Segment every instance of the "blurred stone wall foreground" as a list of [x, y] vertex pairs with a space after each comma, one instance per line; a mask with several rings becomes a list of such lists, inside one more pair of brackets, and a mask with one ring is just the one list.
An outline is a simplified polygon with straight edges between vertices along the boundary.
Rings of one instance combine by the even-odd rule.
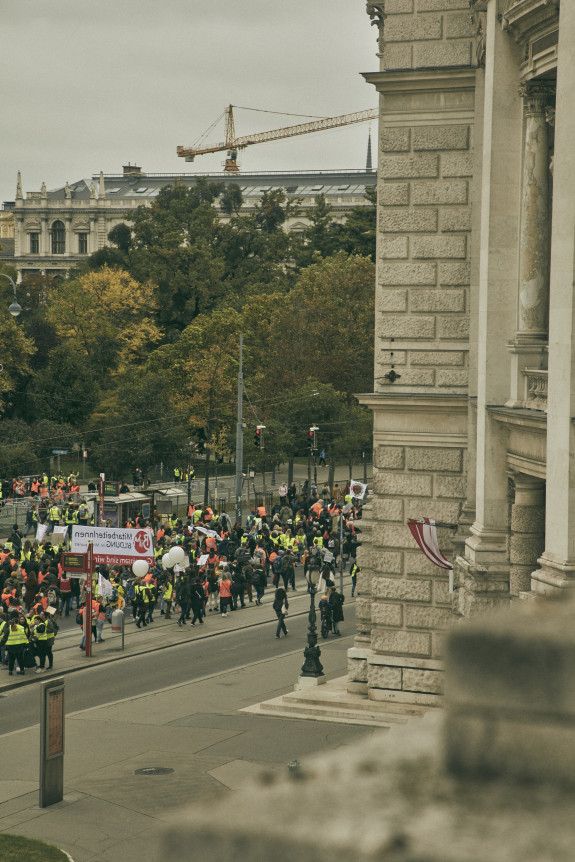
[[289, 774], [280, 779], [263, 772], [260, 782], [219, 800], [180, 811], [164, 835], [161, 858], [172, 862], [242, 860], [253, 862], [420, 862], [573, 862], [575, 842], [575, 745], [575, 636], [574, 631], [575, 601], [525, 603], [492, 618], [455, 627], [448, 637], [446, 655], [446, 711], [431, 710], [424, 718], [413, 718], [409, 725], [375, 735], [370, 742], [345, 747], [306, 761], [297, 777]]

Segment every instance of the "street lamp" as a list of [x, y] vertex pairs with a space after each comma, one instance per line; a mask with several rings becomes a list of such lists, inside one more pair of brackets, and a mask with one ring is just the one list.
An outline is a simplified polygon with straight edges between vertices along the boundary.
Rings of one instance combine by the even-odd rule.
[[308, 589], [310, 596], [309, 625], [307, 639], [307, 646], [304, 650], [304, 654], [305, 660], [300, 673], [300, 683], [311, 684], [319, 684], [325, 682], [325, 677], [323, 671], [323, 667], [319, 659], [321, 654], [321, 649], [317, 644], [316, 621], [315, 598], [318, 582], [321, 574], [320, 570], [314, 568], [308, 569], [307, 575]]
[[8, 280], [12, 286], [13, 290], [13, 300], [11, 304], [8, 309], [11, 315], [15, 318], [19, 316], [22, 311], [22, 309], [17, 300], [16, 286], [14, 282], [11, 277], [4, 273], [0, 273], [0, 277], [2, 277]]
[[317, 443], [316, 432], [319, 431], [319, 427], [314, 424], [310, 428], [310, 433], [313, 432], [313, 448], [312, 448], [314, 468], [314, 483], [317, 488]]

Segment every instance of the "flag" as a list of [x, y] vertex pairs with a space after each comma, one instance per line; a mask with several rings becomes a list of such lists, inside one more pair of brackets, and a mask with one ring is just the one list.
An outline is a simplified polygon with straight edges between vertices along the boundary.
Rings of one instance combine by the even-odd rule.
[[351, 480], [350, 485], [350, 494], [354, 497], [358, 499], [363, 499], [367, 490], [367, 484], [362, 483], [358, 481]]
[[110, 581], [106, 579], [99, 573], [98, 582], [98, 595], [102, 597], [111, 597], [113, 593], [113, 586]]
[[194, 529], [198, 532], [204, 534], [209, 537], [215, 537], [218, 535], [216, 531], [215, 530], [211, 530], [204, 527], [199, 526], [195, 526]]
[[435, 522], [433, 519], [423, 518], [422, 520], [408, 519], [408, 526], [414, 538], [424, 555], [435, 565], [440, 568], [452, 570], [453, 566], [443, 555], [440, 550], [438, 545]]

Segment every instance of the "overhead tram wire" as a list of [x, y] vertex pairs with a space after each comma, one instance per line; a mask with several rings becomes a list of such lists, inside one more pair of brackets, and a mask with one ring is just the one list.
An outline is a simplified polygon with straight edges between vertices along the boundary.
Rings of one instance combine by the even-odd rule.
[[[166, 425], [170, 426], [174, 423], [172, 417], [167, 417], [163, 415], [128, 423], [112, 424], [97, 427], [85, 428], [77, 432], [86, 435], [100, 433], [104, 431], [112, 429], [133, 428], [155, 422], [162, 425], [164, 420]], [[255, 405], [262, 404], [269, 406], [282, 404], [287, 405], [301, 400], [301, 396], [296, 398], [266, 399], [259, 402], [255, 401]], [[52, 437], [43, 437], [25, 441], [25, 445], [30, 445], [42, 443], [47, 443], [55, 439]], [[326, 422], [325, 425], [338, 425], [353, 424], [354, 420], [346, 420], [335, 422]], [[4, 443], [4, 447], [18, 446], [22, 445], [22, 441]], [[256, 410], [245, 389], [245, 393], [253, 413], [257, 417]], [[231, 414], [224, 414], [213, 417], [216, 419], [229, 419]], [[193, 413], [190, 418], [196, 418]], [[200, 418], [199, 413], [197, 418]]]

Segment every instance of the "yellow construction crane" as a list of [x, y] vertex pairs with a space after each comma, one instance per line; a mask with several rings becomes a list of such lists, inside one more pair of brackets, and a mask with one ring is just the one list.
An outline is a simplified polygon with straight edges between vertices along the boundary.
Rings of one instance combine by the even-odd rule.
[[227, 150], [227, 157], [225, 163], [224, 171], [231, 172], [238, 172], [237, 157], [237, 152], [250, 145], [334, 128], [350, 124], [373, 120], [379, 118], [379, 110], [375, 109], [321, 119], [268, 131], [244, 136], [236, 137], [233, 110], [234, 106], [230, 104], [224, 112], [226, 116], [225, 127], [225, 141], [212, 146], [200, 148], [177, 146], [177, 154], [188, 162], [192, 162], [199, 155]]

